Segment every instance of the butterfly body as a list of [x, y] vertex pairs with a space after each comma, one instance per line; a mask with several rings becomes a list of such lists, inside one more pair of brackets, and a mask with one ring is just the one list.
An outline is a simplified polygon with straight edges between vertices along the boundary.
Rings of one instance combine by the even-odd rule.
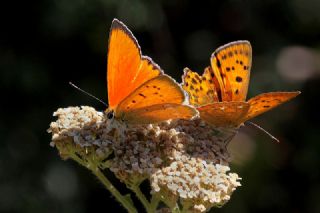
[[297, 96], [301, 92], [278, 92], [264, 93], [252, 98], [248, 102], [246, 99], [249, 83], [250, 74], [252, 59], [252, 49], [249, 41], [235, 41], [220, 47], [211, 55], [211, 66], [206, 68], [201, 76], [187, 68], [184, 71], [182, 87], [189, 93], [190, 103], [196, 107], [200, 114], [201, 118], [211, 125], [219, 127], [236, 127], [244, 122], [261, 114]]
[[181, 87], [172, 78], [165, 74], [157, 64], [153, 62], [151, 58], [142, 55], [139, 45], [137, 41], [131, 32], [123, 23], [116, 19], [112, 22], [109, 38], [107, 74], [109, 107], [106, 111], [107, 117], [116, 119], [131, 124], [142, 124], [155, 123], [171, 119], [190, 119], [197, 114], [197, 111], [192, 107], [185, 104], [185, 94]]

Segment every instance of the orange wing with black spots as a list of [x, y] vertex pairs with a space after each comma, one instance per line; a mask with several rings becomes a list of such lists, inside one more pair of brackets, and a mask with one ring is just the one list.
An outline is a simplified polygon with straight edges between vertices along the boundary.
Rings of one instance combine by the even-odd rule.
[[173, 79], [166, 75], [162, 75], [146, 82], [139, 87], [120, 103], [117, 109], [115, 116], [125, 121], [129, 121], [131, 123], [137, 123], [144, 124], [157, 122], [166, 120], [171, 119], [175, 119], [179, 118], [184, 119], [190, 119], [196, 114], [196, 110], [192, 107], [184, 105], [180, 105], [185, 101], [185, 94], [181, 88]]
[[108, 91], [109, 107], [106, 111], [114, 113], [116, 119], [124, 121], [128, 123], [141, 124], [155, 123], [170, 119], [190, 119], [198, 112], [192, 107], [184, 104], [186, 97], [181, 87], [171, 78], [163, 73], [159, 66], [153, 62], [150, 58], [141, 55], [140, 48], [136, 39], [127, 27], [121, 22], [115, 19], [112, 23], [109, 41], [107, 73]]
[[300, 94], [299, 90], [296, 92], [276, 92], [264, 93], [254, 97], [255, 98], [251, 98], [248, 102], [250, 104], [250, 108], [243, 122], [247, 120], [251, 119], [276, 107], [290, 100]]
[[188, 92], [189, 96], [189, 100], [190, 104], [191, 104], [198, 107], [206, 104], [218, 101], [218, 94], [215, 88], [214, 82], [211, 77], [207, 76], [209, 71], [210, 67], [206, 67], [205, 71], [203, 76], [199, 76], [198, 73], [192, 71], [188, 68], [184, 68], [184, 74], [182, 78], [183, 81], [182, 84], [183, 89]]
[[200, 114], [201, 119], [214, 126], [219, 127], [237, 127], [242, 123], [268, 111], [290, 100], [300, 94], [298, 90], [297, 92], [276, 92], [264, 93], [259, 95], [252, 98], [247, 102], [218, 102], [200, 107], [197, 108]]
[[[219, 127], [237, 127], [242, 123], [282, 104], [297, 96], [301, 92], [275, 92], [262, 94], [255, 97], [246, 102], [246, 98], [248, 89], [250, 75], [252, 56], [252, 49], [249, 41], [235, 41], [220, 47], [211, 55], [211, 65], [212, 69], [206, 68], [200, 79], [198, 74], [188, 70], [183, 77], [183, 88], [190, 94], [190, 103], [197, 107], [201, 118], [211, 125]], [[206, 90], [199, 90], [200, 87], [205, 88], [209, 88], [213, 95], [209, 96]], [[208, 87], [203, 86], [208, 84]]]
[[246, 99], [248, 89], [250, 74], [252, 54], [252, 49], [250, 43], [247, 41], [235, 41], [237, 42], [232, 42], [220, 47], [212, 54], [211, 59], [211, 65], [214, 73], [219, 83], [220, 88], [222, 92], [222, 101], [245, 101]]

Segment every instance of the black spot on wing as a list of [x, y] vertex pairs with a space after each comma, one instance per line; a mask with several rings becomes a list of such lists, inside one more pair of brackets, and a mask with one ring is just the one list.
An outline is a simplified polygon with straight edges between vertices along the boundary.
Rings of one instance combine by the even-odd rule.
[[236, 81], [240, 83], [241, 81], [242, 83], [242, 78], [239, 76], [237, 76], [236, 79]]
[[144, 98], [146, 98], [146, 96], [144, 94], [140, 93], [138, 95]]
[[206, 94], [209, 96], [215, 93], [214, 92], [211, 88], [210, 90], [208, 90]]
[[199, 81], [201, 82], [201, 80], [199, 76], [197, 75], [195, 75], [195, 78]]
[[217, 58], [217, 60], [216, 64], [219, 69], [221, 66], [220, 60]]

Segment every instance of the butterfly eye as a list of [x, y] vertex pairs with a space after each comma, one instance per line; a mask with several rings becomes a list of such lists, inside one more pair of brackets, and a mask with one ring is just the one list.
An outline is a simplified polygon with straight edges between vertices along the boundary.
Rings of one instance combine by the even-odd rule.
[[114, 118], [114, 111], [112, 110], [113, 111], [109, 111], [107, 114], [107, 118], [110, 120]]

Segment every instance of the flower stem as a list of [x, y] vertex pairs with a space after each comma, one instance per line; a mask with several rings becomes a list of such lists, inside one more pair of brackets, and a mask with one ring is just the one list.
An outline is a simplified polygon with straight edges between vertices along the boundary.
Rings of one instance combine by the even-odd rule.
[[135, 193], [136, 197], [140, 200], [143, 205], [145, 209], [148, 213], [150, 212], [151, 213], [150, 208], [151, 210], [151, 206], [149, 202], [145, 196], [141, 191], [139, 186], [137, 185], [133, 185], [135, 186], [131, 186], [130, 189]]
[[81, 165], [92, 171], [95, 176], [99, 179], [106, 188], [106, 189], [110, 191], [113, 196], [126, 208], [129, 213], [137, 213], [137, 211], [130, 199], [128, 197], [121, 195], [121, 194], [113, 185], [101, 171], [95, 163], [89, 160], [86, 162], [85, 162], [79, 157], [75, 154], [74, 153], [70, 153], [70, 157]]
[[98, 177], [98, 178], [103, 184], [111, 193], [130, 213], [137, 213], [137, 211], [135, 207], [133, 205], [131, 201], [124, 196], [120, 194], [120, 193], [105, 176], [100, 170], [97, 166], [96, 168], [89, 169]]
[[172, 213], [181, 213], [180, 209], [177, 203], [174, 207], [175, 208], [170, 209], [172, 210]]
[[150, 213], [152, 212], [156, 212], [156, 210], [158, 206], [160, 199], [158, 195], [156, 194], [154, 194], [151, 199], [151, 201], [149, 211]]
[[161, 198], [162, 202], [166, 203], [164, 204], [168, 206], [169, 209], [170, 207], [171, 212], [174, 213], [179, 213], [181, 212], [179, 206], [177, 202], [179, 201], [172, 199], [171, 199], [168, 197], [164, 195], [165, 196], [161, 196]]

